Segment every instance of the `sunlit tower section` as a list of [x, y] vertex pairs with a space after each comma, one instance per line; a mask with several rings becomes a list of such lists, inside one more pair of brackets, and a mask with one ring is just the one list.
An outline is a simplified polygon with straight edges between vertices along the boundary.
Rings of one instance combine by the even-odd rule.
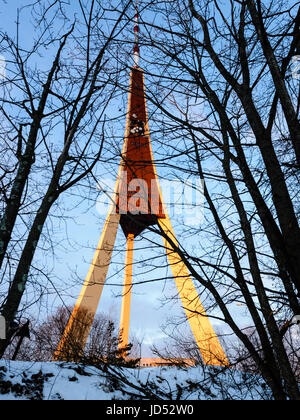
[[105, 282], [113, 251], [118, 228], [120, 225], [126, 238], [126, 256], [124, 282], [122, 297], [118, 350], [123, 357], [127, 356], [129, 336], [131, 293], [134, 286], [132, 280], [133, 273], [134, 239], [148, 227], [152, 225], [158, 225], [161, 230], [168, 259], [175, 281], [180, 299], [195, 339], [204, 362], [209, 365], [225, 366], [229, 364], [226, 356], [201, 302], [192, 280], [188, 269], [177, 251], [179, 247], [162, 195], [155, 166], [151, 144], [147, 110], [144, 76], [144, 72], [139, 66], [140, 51], [139, 46], [139, 40], [138, 9], [136, 4], [135, 25], [135, 39], [133, 51], [134, 65], [130, 73], [128, 101], [126, 124], [122, 155], [113, 198], [93, 260], [78, 299], [54, 356], [53, 360], [76, 359], [76, 355], [80, 355], [84, 350], [101, 296]]

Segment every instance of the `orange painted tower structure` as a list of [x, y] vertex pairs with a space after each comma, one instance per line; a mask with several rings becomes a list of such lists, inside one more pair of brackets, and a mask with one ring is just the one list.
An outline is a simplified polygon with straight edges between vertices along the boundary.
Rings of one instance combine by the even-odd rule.
[[85, 347], [105, 282], [114, 246], [117, 230], [120, 225], [127, 240], [125, 274], [122, 303], [119, 339], [119, 349], [121, 353], [124, 348], [125, 357], [128, 345], [133, 264], [134, 238], [140, 234], [151, 225], [159, 225], [164, 237], [164, 244], [180, 298], [195, 339], [205, 363], [212, 365], [228, 365], [228, 361], [204, 309], [187, 268], [177, 252], [178, 244], [164, 203], [157, 176], [151, 145], [148, 121], [143, 69], [139, 69], [138, 22], [138, 14], [136, 13], [134, 57], [135, 66], [131, 69], [126, 126], [121, 160], [112, 203], [106, 219], [102, 234], [92, 263], [79, 297], [53, 359], [60, 360], [70, 359], [70, 354], [80, 354]]

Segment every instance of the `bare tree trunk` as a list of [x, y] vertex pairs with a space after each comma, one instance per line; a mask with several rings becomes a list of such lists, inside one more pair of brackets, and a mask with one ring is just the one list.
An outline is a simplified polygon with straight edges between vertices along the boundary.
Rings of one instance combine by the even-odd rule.
[[[101, 155], [103, 148], [104, 136], [92, 156], [87, 155], [87, 151], [101, 120], [105, 124], [106, 118], [104, 114], [114, 93], [115, 85], [110, 85], [111, 80], [110, 76], [101, 77], [101, 73], [108, 60], [102, 58], [115, 38], [130, 2], [124, 8], [120, 13], [106, 36], [102, 33], [101, 48], [96, 49], [92, 58], [91, 53], [91, 42], [90, 38], [93, 27], [92, 21], [95, 3], [94, 1], [88, 10], [89, 18], [86, 22], [87, 35], [85, 49], [86, 61], [81, 60], [79, 70], [83, 69], [83, 74], [77, 78], [72, 73], [73, 69], [67, 68], [66, 74], [70, 83], [74, 81], [75, 88], [71, 90], [70, 98], [64, 98], [59, 91], [54, 93], [52, 85], [53, 81], [59, 82], [55, 86], [61, 87], [58, 75], [60, 68], [60, 56], [68, 37], [74, 31], [74, 25], [69, 33], [63, 37], [45, 85], [40, 99], [38, 111], [34, 113], [36, 120], [31, 132], [25, 155], [34, 156], [38, 133], [41, 127], [41, 122], [45, 115], [58, 115], [65, 132], [65, 137], [61, 140], [62, 150], [55, 165], [56, 157], [51, 157], [51, 168], [53, 172], [52, 176], [25, 241], [14, 277], [10, 284], [6, 298], [2, 306], [1, 311], [7, 322], [8, 339], [3, 341], [0, 346], [0, 354], [2, 356], [11, 338], [11, 327], [17, 313], [28, 282], [31, 267], [43, 229], [52, 207], [62, 193], [76, 184], [92, 172]], [[8, 244], [11, 239], [12, 230], [17, 217], [24, 188], [29, 176], [32, 163], [31, 159], [25, 167], [21, 166], [15, 182], [11, 194], [14, 199], [14, 208], [7, 206], [6, 210], [10, 218], [10, 230], [5, 224], [6, 240], [6, 245], [3, 249], [2, 262]], [[78, 140], [76, 135], [81, 131], [84, 140], [82, 150], [75, 140]], [[94, 112], [94, 101], [100, 98], [101, 108]], [[52, 99], [49, 110], [45, 111], [47, 100], [50, 94]], [[100, 11], [95, 19], [99, 24], [100, 14], [102, 19], [103, 9], [100, 5]], [[82, 34], [80, 34], [79, 46], [82, 46]], [[76, 156], [69, 156], [70, 152], [74, 152]], [[59, 100], [59, 106], [52, 98]], [[68, 94], [69, 94], [69, 86], [65, 86]], [[50, 150], [46, 144], [47, 153]], [[53, 112], [53, 101], [55, 104]], [[64, 106], [60, 105], [61, 100]], [[109, 87], [109, 91], [104, 89]]]
[[[230, 167], [230, 157], [228, 156], [229, 144], [226, 131], [223, 131], [224, 142], [226, 146], [223, 165], [230, 189], [240, 218], [241, 226], [244, 235], [248, 253], [248, 257], [252, 276], [259, 300], [262, 313], [266, 322], [266, 326], [269, 331], [274, 350], [281, 362], [278, 366], [275, 359], [270, 362], [274, 365], [282, 372], [283, 376], [289, 390], [289, 395], [292, 395], [296, 399], [300, 399], [300, 394], [297, 382], [289, 361], [287, 354], [282, 341], [282, 337], [273, 315], [273, 312], [267, 296], [261, 276], [256, 254], [252, 230], [244, 206], [240, 197], [233, 178]], [[256, 328], [260, 324], [255, 320]], [[267, 349], [266, 352], [271, 351]], [[259, 329], [258, 332], [260, 336]]]
[[[32, 109], [33, 119], [26, 147], [24, 154], [19, 157], [19, 166], [12, 188], [5, 211], [0, 221], [0, 268], [1, 268], [12, 234], [19, 211], [24, 190], [27, 181], [33, 164], [35, 161], [35, 149], [39, 131], [44, 112], [51, 87], [52, 82], [59, 65], [60, 56], [68, 37], [72, 31], [70, 31], [64, 38], [61, 43], [51, 69], [49, 73], [47, 82], [44, 86], [39, 105], [37, 110]], [[23, 72], [24, 83], [28, 85], [25, 74]], [[32, 99], [29, 87], [28, 88], [28, 93]]]
[[195, 9], [192, 0], [189, 0], [191, 11], [193, 15], [200, 23], [204, 33], [205, 48], [209, 54], [216, 67], [227, 82], [236, 92], [242, 103], [250, 125], [256, 137], [257, 143], [260, 149], [267, 171], [272, 190], [272, 194], [273, 200], [277, 213], [282, 233], [283, 242], [286, 250], [287, 261], [290, 268], [291, 276], [300, 297], [300, 261], [298, 257], [300, 254], [300, 229], [282, 171], [276, 155], [269, 135], [262, 122], [259, 114], [253, 102], [252, 94], [249, 86], [248, 67], [242, 57], [242, 69], [244, 76], [243, 84], [240, 84], [228, 71], [221, 62], [212, 45], [207, 22]]
[[[247, 5], [251, 15], [253, 23], [256, 28], [257, 34], [261, 43], [264, 54], [271, 72], [275, 87], [281, 102], [282, 108], [287, 122], [299, 167], [300, 167], [300, 124], [291, 99], [282, 76], [279, 65], [276, 58], [272, 47], [270, 43], [264, 23], [261, 4], [261, 0], [257, 0], [257, 8], [253, 0], [246, 0]], [[300, 8], [295, 21], [294, 39], [295, 37], [295, 48], [300, 41], [300, 32], [299, 28], [300, 22]]]
[[284, 243], [289, 260], [288, 262], [291, 269], [294, 282], [300, 297], [300, 262], [299, 258], [300, 252], [300, 231], [298, 222], [295, 213], [292, 201], [285, 182], [284, 176], [273, 147], [271, 138], [268, 132], [264, 127], [252, 101], [249, 91], [242, 99], [244, 107], [250, 123], [255, 134], [268, 174], [272, 191], [273, 200], [277, 213]]

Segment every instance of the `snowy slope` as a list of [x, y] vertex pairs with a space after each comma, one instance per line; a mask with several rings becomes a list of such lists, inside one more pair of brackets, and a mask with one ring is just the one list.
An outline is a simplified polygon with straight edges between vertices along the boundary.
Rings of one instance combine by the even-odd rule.
[[107, 374], [102, 368], [90, 367], [81, 367], [75, 364], [57, 363], [46, 363], [14, 362], [1, 360], [0, 365], [0, 400], [122, 400], [135, 399], [146, 400], [160, 398], [168, 400], [173, 400], [177, 398], [181, 400], [221, 400], [225, 399], [246, 400], [269, 399], [269, 391], [264, 387], [262, 379], [233, 370], [224, 371], [219, 368], [212, 368], [192, 367], [181, 369], [174, 367], [158, 367], [138, 369], [119, 368]]

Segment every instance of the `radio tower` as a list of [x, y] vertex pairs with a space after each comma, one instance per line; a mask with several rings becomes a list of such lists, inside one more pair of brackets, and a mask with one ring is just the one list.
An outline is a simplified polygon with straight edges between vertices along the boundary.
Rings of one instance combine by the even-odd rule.
[[[160, 188], [153, 157], [148, 120], [143, 70], [139, 66], [140, 55], [139, 40], [139, 23], [138, 4], [136, 0], [135, 11], [134, 42], [133, 55], [134, 65], [131, 69], [130, 76], [127, 115], [125, 133], [121, 160], [112, 202], [106, 219], [101, 237], [83, 287], [60, 342], [54, 356], [53, 360], [65, 360], [76, 359], [84, 350], [104, 286], [113, 251], [118, 228], [120, 224], [126, 239], [126, 257], [119, 337], [119, 349], [121, 354], [126, 357], [128, 345], [133, 264], [134, 238], [141, 234], [149, 225], [159, 225], [164, 235], [164, 245], [180, 298], [193, 334], [205, 364], [222, 366], [228, 365], [228, 361], [210, 322], [202, 305], [187, 268], [177, 252], [178, 244], [165, 206]], [[128, 191], [128, 185], [132, 190], [132, 185], [136, 185], [136, 192]]]

